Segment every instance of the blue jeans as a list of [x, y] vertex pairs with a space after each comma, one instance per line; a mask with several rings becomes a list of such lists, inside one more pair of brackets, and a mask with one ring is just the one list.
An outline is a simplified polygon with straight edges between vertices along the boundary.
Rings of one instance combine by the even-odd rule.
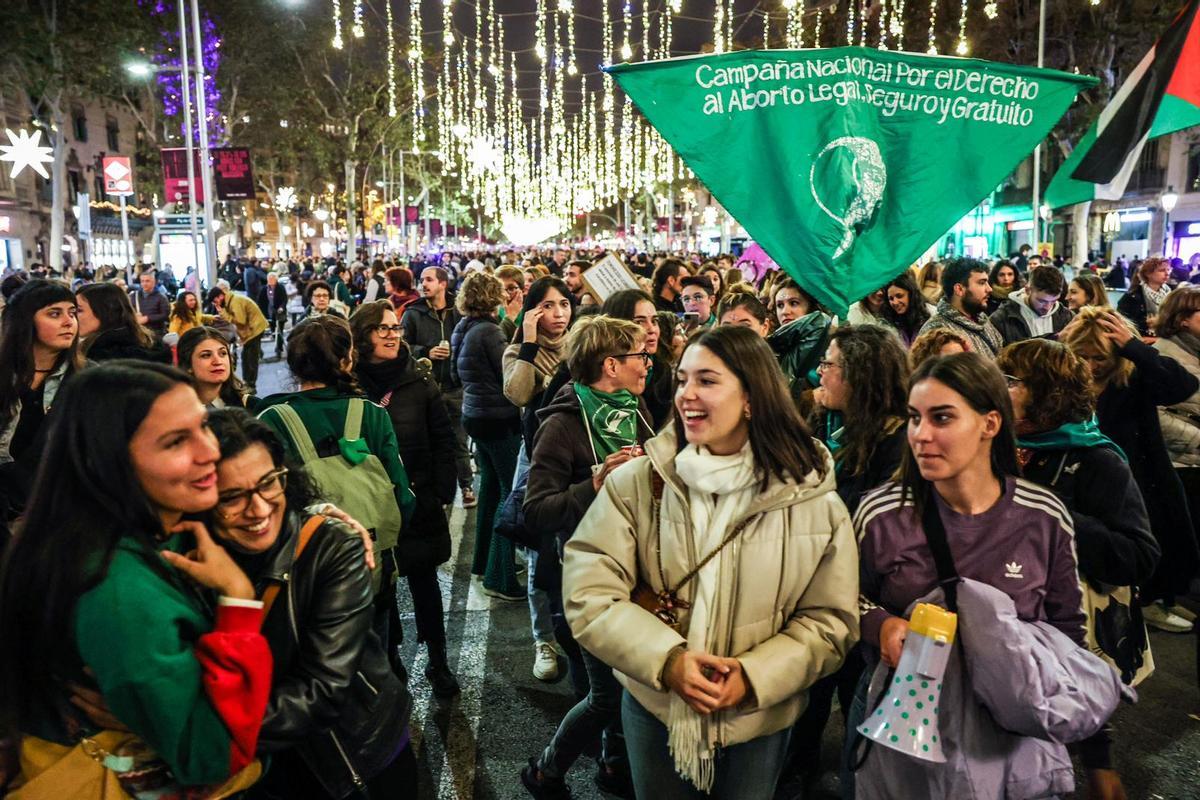
[[[535, 643], [543, 642], [552, 643], [556, 641], [549, 593], [542, 589], [537, 589], [533, 583], [537, 572], [538, 552], [533, 549], [526, 549], [528, 569], [527, 580], [529, 605], [533, 636]], [[513, 490], [524, 488], [527, 481], [530, 464], [530, 459], [523, 442], [518, 457], [513, 484]]]
[[723, 800], [764, 800], [772, 798], [786, 757], [790, 728], [716, 751], [715, 776], [711, 792], [703, 793], [676, 773], [668, 745], [668, 729], [626, 691], [622, 701], [622, 719], [636, 797], [651, 800], [699, 800], [703, 798], [719, 798]]
[[602, 752], [601, 761], [610, 766], [623, 755], [620, 740], [620, 720], [622, 689], [609, 666], [580, 648], [590, 685], [588, 695], [567, 712], [554, 736], [538, 761], [538, 769], [549, 778], [562, 778], [586, 747], [598, 738], [602, 738]]

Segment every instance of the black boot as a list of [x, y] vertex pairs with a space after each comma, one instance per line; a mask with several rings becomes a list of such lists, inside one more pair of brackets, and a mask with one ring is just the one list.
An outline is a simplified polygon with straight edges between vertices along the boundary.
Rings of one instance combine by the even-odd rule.
[[424, 673], [431, 686], [434, 696], [441, 699], [451, 698], [460, 693], [460, 687], [448, 664], [445, 643], [439, 644], [427, 643], [429, 660]]

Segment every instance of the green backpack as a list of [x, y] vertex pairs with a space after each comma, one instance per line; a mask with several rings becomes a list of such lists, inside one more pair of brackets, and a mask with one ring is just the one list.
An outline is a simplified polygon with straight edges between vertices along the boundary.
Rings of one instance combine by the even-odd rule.
[[272, 406], [261, 413], [276, 412], [288, 431], [294, 447], [306, 469], [321, 491], [322, 498], [332, 503], [362, 524], [375, 537], [377, 553], [385, 551], [397, 545], [402, 524], [402, 515], [396, 500], [392, 481], [378, 456], [370, 453], [355, 464], [345, 454], [356, 450], [345, 445], [359, 440], [365, 401], [360, 398], [350, 398], [348, 405], [342, 440], [337, 455], [320, 457], [308, 432], [298, 414], [286, 404]]

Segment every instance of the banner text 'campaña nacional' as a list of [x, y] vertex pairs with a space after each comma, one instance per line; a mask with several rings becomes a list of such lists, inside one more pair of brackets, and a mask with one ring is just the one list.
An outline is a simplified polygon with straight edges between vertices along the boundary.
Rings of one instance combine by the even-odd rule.
[[1026, 127], [1034, 121], [1035, 111], [1026, 103], [1039, 97], [1039, 81], [1024, 77], [990, 73], [967, 66], [950, 65], [938, 68], [909, 63], [877, 60], [859, 55], [842, 55], [835, 58], [743, 64], [726, 68], [703, 62], [695, 70], [695, 83], [706, 91], [703, 112], [707, 115], [754, 111], [779, 106], [832, 103], [844, 107], [856, 102], [877, 108], [885, 118], [904, 112], [920, 114], [933, 118], [940, 125], [950, 120], [965, 120], [1002, 125]]

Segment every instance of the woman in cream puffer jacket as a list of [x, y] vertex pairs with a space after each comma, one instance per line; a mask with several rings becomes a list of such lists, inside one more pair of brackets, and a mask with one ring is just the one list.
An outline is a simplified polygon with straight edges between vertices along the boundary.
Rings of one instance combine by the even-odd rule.
[[[691, 340], [679, 365], [674, 425], [644, 445], [646, 454], [613, 471], [564, 550], [565, 614], [580, 645], [613, 668], [626, 690], [622, 716], [637, 795], [663, 800], [694, 796], [696, 788], [727, 800], [771, 797], [784, 758], [788, 732], [806, 704], [806, 688], [836, 670], [858, 637], [857, 609], [858, 555], [849, 516], [836, 492], [831, 456], [811, 438], [790, 401], [785, 381], [766, 343], [749, 330], [726, 325]], [[745, 521], [743, 529], [677, 594], [690, 607], [678, 610], [678, 631], [630, 599], [636, 583], [646, 583], [656, 594], [673, 587]]]

